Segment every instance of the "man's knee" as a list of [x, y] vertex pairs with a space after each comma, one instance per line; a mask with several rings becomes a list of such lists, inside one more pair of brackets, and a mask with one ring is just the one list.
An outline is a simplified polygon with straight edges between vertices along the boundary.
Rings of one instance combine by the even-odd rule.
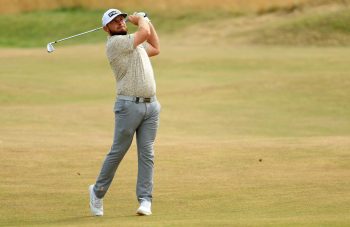
[[123, 139], [127, 139], [133, 136], [134, 132], [132, 129], [128, 128], [123, 128], [118, 130], [119, 135], [117, 135], [117, 137], [121, 137]]

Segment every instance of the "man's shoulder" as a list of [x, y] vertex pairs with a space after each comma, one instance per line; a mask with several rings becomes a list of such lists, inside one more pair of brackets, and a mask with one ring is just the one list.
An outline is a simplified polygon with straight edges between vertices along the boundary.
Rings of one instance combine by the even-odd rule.
[[106, 48], [112, 50], [116, 50], [124, 52], [125, 51], [129, 51], [133, 50], [133, 34], [130, 34], [126, 35], [116, 35], [108, 37]]
[[126, 35], [117, 35], [108, 37], [107, 43], [106, 46], [107, 56], [110, 58], [114, 58], [130, 54], [134, 49], [133, 46], [133, 34], [130, 34]]
[[119, 35], [109, 36], [107, 42], [107, 43], [116, 42], [131, 42], [129, 41], [133, 39], [133, 34], [128, 34], [126, 35]]

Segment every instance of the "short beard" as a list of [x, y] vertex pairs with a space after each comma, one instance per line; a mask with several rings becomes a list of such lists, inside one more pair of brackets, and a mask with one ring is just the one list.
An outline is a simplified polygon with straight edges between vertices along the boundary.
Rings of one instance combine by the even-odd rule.
[[114, 32], [110, 31], [110, 35], [112, 36], [117, 35], [127, 35], [127, 31], [123, 30], [125, 31], [120, 31]]

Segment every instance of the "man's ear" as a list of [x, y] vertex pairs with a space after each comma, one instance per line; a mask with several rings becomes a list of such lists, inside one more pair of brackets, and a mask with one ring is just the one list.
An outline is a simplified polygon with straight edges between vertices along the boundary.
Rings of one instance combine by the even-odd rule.
[[107, 26], [103, 26], [103, 30], [108, 33], [109, 33], [109, 28]]

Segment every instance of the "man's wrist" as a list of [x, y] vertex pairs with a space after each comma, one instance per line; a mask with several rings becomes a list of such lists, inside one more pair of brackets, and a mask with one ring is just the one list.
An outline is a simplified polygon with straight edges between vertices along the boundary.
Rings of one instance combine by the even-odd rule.
[[140, 17], [139, 21], [138, 22], [138, 26], [140, 30], [142, 28], [150, 31], [150, 27], [149, 22], [148, 22], [143, 18]]

